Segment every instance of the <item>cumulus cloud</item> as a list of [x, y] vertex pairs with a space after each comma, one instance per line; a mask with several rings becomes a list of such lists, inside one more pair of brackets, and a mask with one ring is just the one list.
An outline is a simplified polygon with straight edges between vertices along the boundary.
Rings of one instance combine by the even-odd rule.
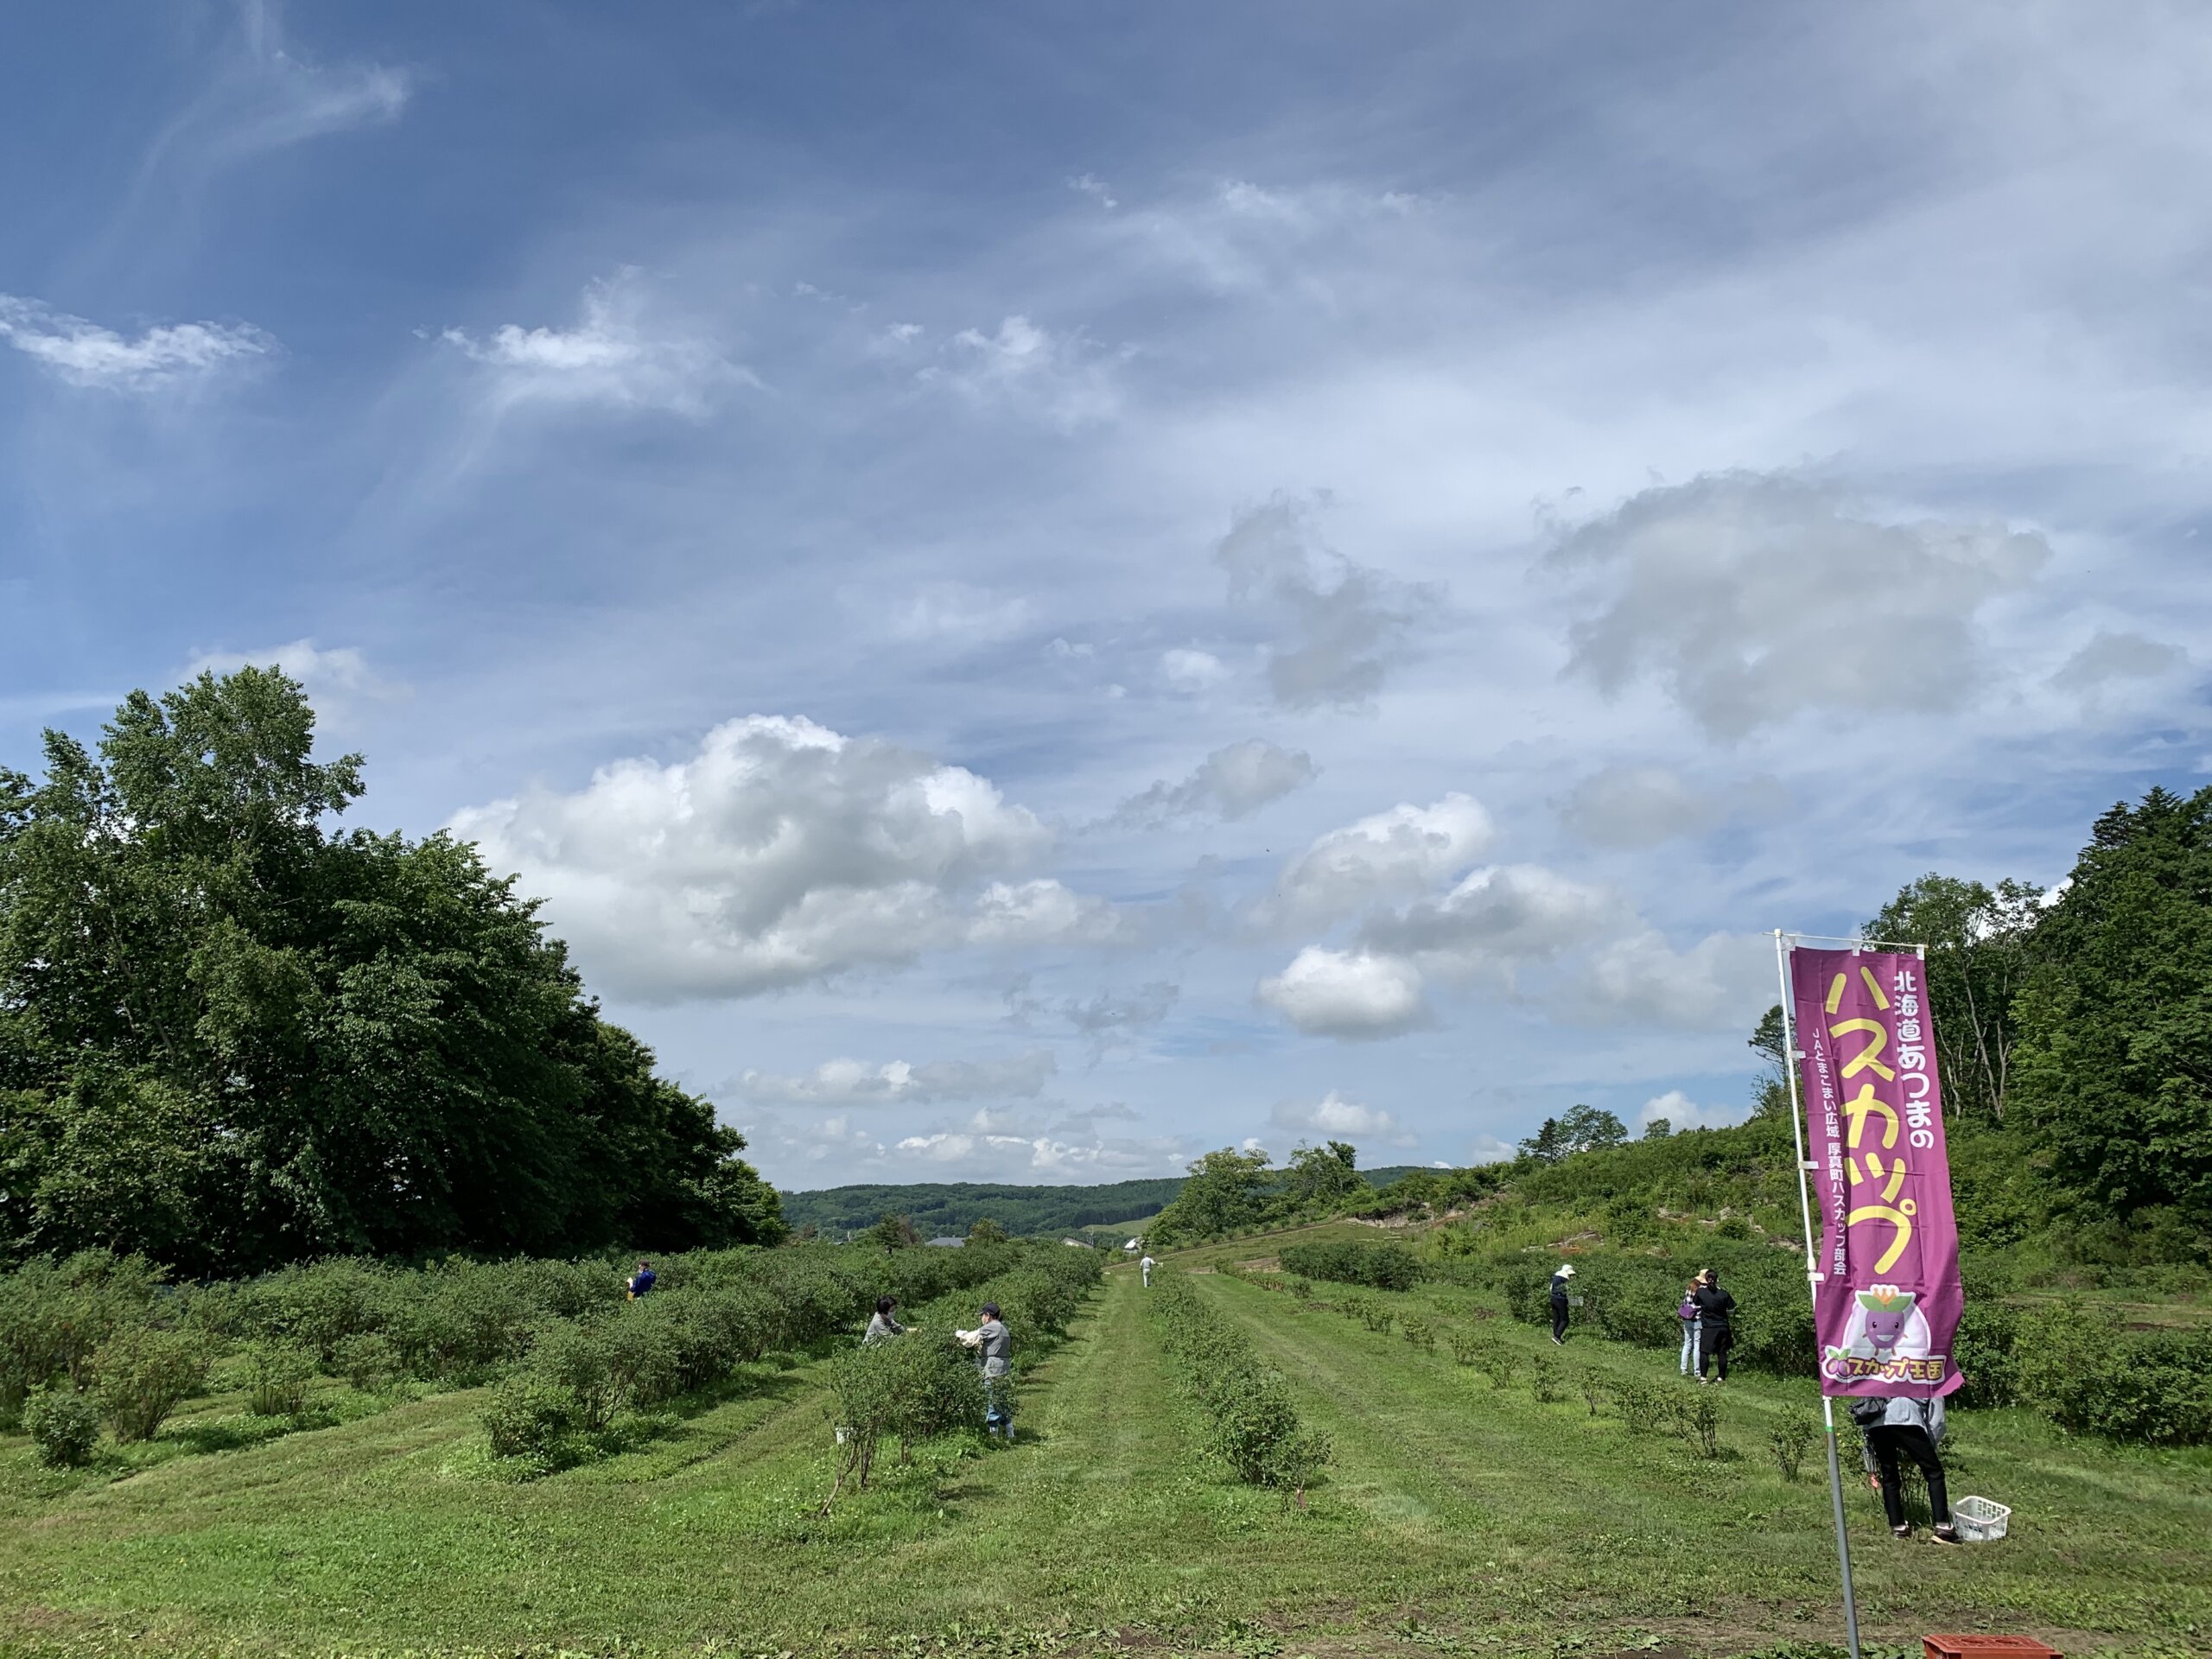
[[1411, 957], [1424, 969], [1464, 977], [1489, 970], [1511, 988], [1518, 969], [1526, 963], [1545, 962], [1618, 925], [1624, 910], [1618, 899], [1606, 891], [1540, 866], [1513, 865], [1475, 871], [1440, 898], [1421, 899], [1400, 911], [1376, 912], [1359, 929], [1358, 943], [1373, 951]]
[[1770, 817], [1787, 808], [1789, 796], [1783, 785], [1771, 778], [1759, 777], [1725, 785], [1697, 784], [1661, 766], [1618, 766], [1606, 767], [1578, 782], [1557, 806], [1566, 827], [1591, 845], [1624, 850], [1655, 846], [1673, 839], [1707, 834], [1733, 817]]
[[1218, 657], [1197, 648], [1175, 648], [1163, 652], [1160, 662], [1160, 677], [1173, 690], [1193, 695], [1228, 678], [1230, 671]]
[[1027, 975], [1011, 987], [1007, 996], [1007, 1022], [1019, 1029], [1032, 1029], [1039, 1020], [1064, 1023], [1086, 1041], [1095, 1062], [1113, 1048], [1132, 1046], [1141, 1033], [1162, 1024], [1180, 999], [1179, 987], [1169, 982], [1147, 982], [1131, 992], [1102, 990], [1090, 999], [1065, 999], [1056, 1002], [1031, 995]]
[[1156, 826], [1182, 817], [1211, 817], [1230, 822], [1240, 819], [1310, 782], [1316, 774], [1311, 758], [1304, 752], [1287, 751], [1266, 741], [1253, 738], [1213, 751], [1188, 777], [1173, 785], [1162, 779], [1124, 804], [1116, 816], [1121, 822]]
[[0, 294], [0, 339], [66, 384], [80, 388], [143, 395], [185, 383], [201, 381], [225, 369], [272, 353], [276, 343], [264, 333], [248, 325], [197, 322], [151, 327], [131, 337], [26, 298]]
[[1312, 945], [1300, 951], [1281, 974], [1262, 980], [1257, 996], [1306, 1033], [1361, 1039], [1394, 1036], [1424, 1022], [1423, 979], [1419, 969], [1403, 958], [1363, 950], [1346, 951]]
[[1256, 608], [1274, 622], [1278, 633], [1268, 653], [1269, 681], [1274, 700], [1285, 708], [1359, 709], [1370, 708], [1389, 672], [1410, 656], [1418, 618], [1439, 597], [1432, 589], [1403, 583], [1348, 559], [1321, 543], [1309, 505], [1281, 495], [1237, 514], [1215, 551], [1216, 561], [1227, 574], [1231, 601]]
[[761, 993], [861, 967], [904, 963], [936, 947], [1109, 940], [1119, 925], [1110, 908], [1046, 878], [1016, 879], [1052, 840], [1043, 823], [981, 777], [879, 740], [849, 738], [804, 719], [754, 715], [731, 721], [709, 733], [694, 758], [671, 765], [638, 757], [609, 764], [573, 793], [543, 788], [457, 814], [453, 830], [478, 842], [494, 869], [517, 871], [597, 980], [619, 994], [654, 1001]]
[[1664, 1120], [1674, 1131], [1726, 1127], [1740, 1122], [1750, 1114], [1750, 1103], [1718, 1106], [1700, 1106], [1678, 1088], [1648, 1100], [1637, 1114], [1637, 1123], [1640, 1129], [1648, 1129], [1654, 1122]]
[[1990, 524], [1883, 523], [1857, 513], [1835, 489], [1785, 475], [1732, 473], [1642, 492], [1605, 518], [1568, 531], [1549, 556], [1554, 568], [1584, 580], [1578, 617], [1570, 626], [1571, 669], [1612, 694], [1641, 679], [1655, 680], [1711, 734], [1731, 739], [1815, 707], [1900, 711], [1958, 708], [1988, 676], [1974, 622], [1988, 601], [2030, 583], [2050, 555], [2044, 537]]
[[1008, 1058], [982, 1061], [893, 1062], [874, 1065], [844, 1058], [825, 1062], [810, 1072], [793, 1075], [747, 1070], [728, 1090], [753, 1101], [836, 1106], [877, 1103], [918, 1103], [1037, 1096], [1057, 1070], [1050, 1051], [1033, 1050]]
[[569, 329], [505, 324], [481, 340], [458, 327], [448, 327], [439, 338], [486, 371], [495, 405], [502, 409], [529, 403], [661, 410], [696, 418], [709, 412], [715, 392], [732, 384], [760, 385], [750, 371], [728, 362], [712, 343], [655, 325], [647, 314], [646, 292], [639, 272], [626, 270], [612, 278], [591, 283], [582, 295], [580, 321]]
[[1345, 1099], [1339, 1091], [1332, 1090], [1318, 1102], [1288, 1101], [1278, 1103], [1270, 1113], [1272, 1124], [1300, 1135], [1328, 1139], [1364, 1139], [1401, 1147], [1414, 1145], [1415, 1138], [1407, 1133], [1390, 1113]]
[[1253, 919], [1261, 925], [1279, 928], [1328, 926], [1380, 901], [1404, 898], [1424, 892], [1440, 880], [1463, 869], [1488, 847], [1496, 833], [1490, 815], [1477, 800], [1454, 791], [1427, 807], [1403, 804], [1325, 834], [1283, 869], [1272, 891], [1255, 908]]

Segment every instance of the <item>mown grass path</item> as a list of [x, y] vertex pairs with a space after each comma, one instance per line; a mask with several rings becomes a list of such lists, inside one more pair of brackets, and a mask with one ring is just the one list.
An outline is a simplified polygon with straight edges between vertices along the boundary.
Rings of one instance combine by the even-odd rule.
[[[1306, 1511], [1226, 1478], [1177, 1391], [1135, 1273], [1119, 1268], [1027, 1389], [1020, 1446], [976, 1456], [943, 1444], [821, 1514], [833, 1457], [818, 1368], [770, 1369], [628, 1453], [520, 1486], [491, 1478], [470, 1393], [431, 1396], [354, 1421], [227, 1451], [180, 1455], [124, 1478], [35, 1471], [20, 1440], [0, 1446], [0, 1652], [175, 1654], [900, 1651], [1003, 1653], [1107, 1650], [1347, 1652], [1603, 1652], [1658, 1635], [1715, 1654], [1835, 1634], [1834, 1570], [1821, 1480], [1784, 1484], [1764, 1451], [1765, 1425], [1802, 1398], [1774, 1381], [1738, 1382], [1724, 1397], [1731, 1459], [1710, 1464], [1671, 1439], [1633, 1437], [1580, 1398], [1539, 1406], [1522, 1376], [1508, 1388], [1325, 1310], [1225, 1277], [1201, 1276], [1199, 1294], [1246, 1326], [1338, 1446], [1338, 1462]], [[1994, 1419], [1962, 1430], [1970, 1478], [2021, 1509], [2018, 1536], [1987, 1551], [1891, 1545], [1869, 1498], [1856, 1499], [1869, 1626], [1894, 1637], [1949, 1624], [2063, 1633], [2069, 1653], [2125, 1637], [2189, 1649], [2212, 1624], [2212, 1459], [2122, 1455], [2063, 1444], [2031, 1422]], [[1655, 1381], [1671, 1371], [1665, 1357], [1590, 1342], [1553, 1351], [1539, 1332], [1487, 1320], [1522, 1353]], [[1432, 1288], [1396, 1300], [1447, 1323], [1474, 1322], [1467, 1294]], [[212, 1445], [236, 1401], [215, 1401], [179, 1429]]]

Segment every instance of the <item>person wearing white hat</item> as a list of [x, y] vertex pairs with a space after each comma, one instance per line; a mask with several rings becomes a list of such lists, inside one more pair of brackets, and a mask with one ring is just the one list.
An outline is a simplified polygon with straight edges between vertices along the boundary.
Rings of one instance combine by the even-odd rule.
[[1570, 1313], [1569, 1284], [1577, 1271], [1571, 1263], [1563, 1263], [1551, 1278], [1549, 1296], [1552, 1321], [1552, 1340], [1556, 1344], [1564, 1345]]

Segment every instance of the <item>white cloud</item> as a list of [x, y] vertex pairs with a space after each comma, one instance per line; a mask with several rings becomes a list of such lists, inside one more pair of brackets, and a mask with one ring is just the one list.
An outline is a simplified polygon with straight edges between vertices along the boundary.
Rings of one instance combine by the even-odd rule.
[[885, 1103], [922, 1103], [1005, 1097], [1036, 1097], [1057, 1069], [1050, 1051], [1031, 1050], [1007, 1058], [984, 1061], [891, 1062], [877, 1065], [844, 1058], [824, 1062], [811, 1072], [794, 1075], [747, 1070], [728, 1090], [757, 1102], [835, 1105]]
[[1324, 926], [1347, 918], [1376, 902], [1412, 896], [1463, 868], [1489, 846], [1495, 834], [1491, 818], [1478, 800], [1454, 791], [1426, 808], [1406, 803], [1325, 833], [1281, 872], [1272, 892], [1255, 908], [1254, 920], [1265, 927], [1290, 928]]
[[1568, 999], [1567, 1013], [1599, 1024], [1621, 1020], [1720, 1031], [1748, 1028], [1777, 995], [1770, 937], [1712, 934], [1685, 951], [1676, 952], [1656, 931], [1646, 928], [1611, 942], [1594, 951], [1580, 985]]
[[2187, 662], [2186, 654], [2172, 645], [2152, 639], [2138, 632], [2099, 628], [2051, 677], [2051, 683], [2059, 690], [2092, 698], [2117, 681], [2159, 679]]
[[747, 716], [716, 727], [686, 762], [626, 759], [601, 768], [584, 788], [569, 794], [543, 788], [455, 815], [453, 829], [479, 843], [495, 870], [517, 870], [595, 978], [620, 994], [655, 1001], [754, 994], [867, 966], [906, 963], [929, 949], [1110, 939], [1119, 923], [1109, 907], [1046, 879], [1011, 879], [1050, 845], [1045, 825], [980, 777], [879, 740], [848, 738], [802, 718]]
[[1088, 1044], [1094, 1063], [1112, 1049], [1133, 1046], [1139, 1034], [1163, 1023], [1179, 1001], [1180, 987], [1167, 982], [1147, 982], [1128, 993], [1102, 990], [1089, 999], [1068, 998], [1055, 1003], [1030, 995], [1026, 975], [1010, 988], [1007, 997], [1008, 1023], [1019, 1029], [1031, 1029], [1039, 1019], [1065, 1022]]
[[639, 273], [627, 269], [612, 278], [592, 283], [583, 291], [579, 323], [569, 329], [505, 324], [481, 340], [458, 327], [448, 327], [439, 337], [489, 373], [495, 405], [502, 409], [531, 402], [561, 404], [598, 404], [622, 410], [658, 410], [698, 419], [709, 413], [715, 392], [732, 384], [760, 385], [750, 371], [728, 362], [713, 343], [653, 326], [647, 314], [646, 292]]
[[2029, 584], [2050, 556], [2043, 537], [1990, 524], [1886, 523], [1857, 514], [1837, 490], [1784, 474], [1729, 473], [1643, 492], [1605, 517], [1568, 531], [1549, 556], [1554, 567], [1587, 579], [1570, 637], [1572, 669], [1612, 693], [1641, 678], [1655, 679], [1709, 732], [1731, 739], [1815, 707], [1921, 713], [1961, 707], [1989, 677], [1974, 623], [1988, 601]]
[[1158, 825], [1182, 817], [1204, 816], [1231, 821], [1241, 819], [1312, 781], [1316, 772], [1310, 757], [1303, 752], [1287, 751], [1266, 741], [1252, 739], [1227, 746], [1211, 753], [1193, 772], [1178, 784], [1160, 781], [1124, 804], [1116, 816], [1122, 822]]
[[1674, 1131], [1726, 1127], [1742, 1122], [1751, 1110], [1748, 1102], [1731, 1106], [1700, 1106], [1678, 1088], [1648, 1100], [1637, 1114], [1637, 1123], [1639, 1129], [1648, 1129], [1655, 1121], [1664, 1119]]
[[1113, 365], [1128, 354], [1106, 353], [1079, 331], [1057, 334], [1018, 314], [1006, 316], [991, 334], [971, 328], [961, 331], [946, 345], [942, 361], [921, 371], [920, 379], [949, 386], [977, 404], [994, 404], [1033, 414], [1065, 431], [1112, 417], [1120, 409], [1121, 397], [1112, 374]]
[[1230, 671], [1219, 658], [1210, 652], [1194, 648], [1175, 648], [1163, 652], [1160, 662], [1160, 677], [1173, 690], [1187, 694], [1197, 694], [1228, 678]]
[[252, 326], [200, 322], [151, 327], [133, 338], [28, 299], [0, 294], [0, 339], [67, 385], [83, 388], [140, 394], [203, 379], [231, 365], [271, 353], [276, 342]]
[[1437, 590], [1406, 584], [1347, 559], [1321, 542], [1308, 505], [1280, 494], [1264, 505], [1239, 512], [1215, 550], [1215, 559], [1227, 574], [1231, 601], [1257, 607], [1275, 621], [1279, 633], [1269, 652], [1269, 679], [1274, 699], [1286, 709], [1370, 709], [1390, 671], [1410, 657], [1417, 620], [1440, 597]]
[[1086, 172], [1068, 181], [1069, 188], [1097, 201], [1103, 207], [1110, 211], [1118, 207], [1120, 204], [1111, 193], [1110, 187], [1104, 181]]
[[1303, 1033], [1351, 1039], [1370, 1039], [1395, 1035], [1423, 1022], [1426, 1017], [1421, 973], [1413, 963], [1400, 958], [1363, 951], [1343, 951], [1311, 945], [1300, 951], [1281, 974], [1262, 980], [1258, 988], [1259, 1000], [1284, 1014]]
[[1624, 912], [1620, 900], [1606, 891], [1536, 865], [1514, 865], [1475, 871], [1440, 898], [1419, 900], [1401, 912], [1376, 913], [1359, 930], [1360, 943], [1373, 950], [1411, 957], [1422, 969], [1462, 977], [1489, 970], [1510, 988], [1522, 965], [1549, 960], [1619, 925]]
[[1513, 1144], [1485, 1133], [1477, 1136], [1470, 1146], [1466, 1161], [1468, 1166], [1510, 1161], [1518, 1155], [1518, 1149]]
[[1344, 1099], [1340, 1092], [1332, 1090], [1319, 1102], [1284, 1101], [1274, 1107], [1270, 1121], [1276, 1126], [1304, 1136], [1333, 1139], [1363, 1138], [1402, 1147], [1416, 1143], [1389, 1112]]
[[948, 639], [983, 644], [1009, 637], [1027, 627], [1035, 612], [1031, 601], [1020, 596], [1003, 596], [963, 582], [931, 583], [914, 594], [893, 616], [890, 631], [895, 637], [912, 640]]
[[283, 645], [243, 652], [203, 652], [194, 656], [187, 668], [187, 676], [195, 677], [205, 671], [225, 675], [248, 665], [277, 668], [318, 696], [373, 693], [384, 688], [372, 674], [364, 652], [355, 647], [318, 648], [310, 639], [302, 639]]

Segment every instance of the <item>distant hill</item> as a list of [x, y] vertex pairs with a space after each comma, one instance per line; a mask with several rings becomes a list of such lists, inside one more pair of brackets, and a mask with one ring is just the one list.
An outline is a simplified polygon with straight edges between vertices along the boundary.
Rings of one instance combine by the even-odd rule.
[[[1077, 1231], [1088, 1228], [1138, 1220], [1156, 1214], [1176, 1197], [1184, 1178], [1171, 1177], [1090, 1185], [1031, 1185], [965, 1183], [849, 1185], [781, 1194], [783, 1217], [794, 1230], [810, 1225], [832, 1237], [866, 1228], [887, 1213], [905, 1214], [925, 1236], [964, 1235], [976, 1219], [988, 1217], [1017, 1236]], [[1415, 1166], [1387, 1166], [1362, 1173], [1378, 1188], [1410, 1173]]]

